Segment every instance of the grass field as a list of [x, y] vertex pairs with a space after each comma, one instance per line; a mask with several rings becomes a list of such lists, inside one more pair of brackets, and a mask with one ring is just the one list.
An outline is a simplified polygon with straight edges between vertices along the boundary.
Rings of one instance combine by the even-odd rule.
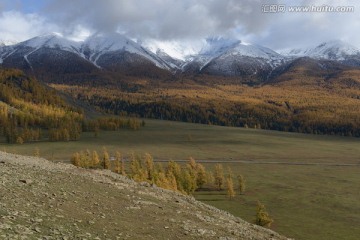
[[[247, 183], [247, 190], [244, 196], [237, 196], [235, 200], [227, 200], [224, 192], [208, 191], [197, 192], [194, 197], [207, 203], [228, 211], [249, 221], [253, 221], [257, 199], [264, 203], [275, 221], [272, 228], [282, 234], [299, 239], [357, 239], [360, 234], [360, 168], [360, 139], [344, 137], [320, 136], [258, 130], [211, 126], [163, 121], [146, 120], [146, 126], [138, 131], [125, 130], [117, 132], [102, 132], [96, 139], [91, 132], [83, 134], [80, 141], [56, 143], [41, 142], [21, 145], [0, 144], [0, 150], [27, 155], [32, 155], [35, 148], [39, 148], [41, 156], [54, 161], [69, 161], [70, 157], [74, 152], [87, 149], [100, 151], [105, 146], [111, 152], [118, 150], [126, 155], [132, 152], [142, 154], [147, 152], [153, 155], [155, 159], [164, 160], [184, 160], [191, 156], [198, 160], [229, 161], [234, 163], [223, 163], [225, 169], [229, 166], [235, 175], [240, 173], [245, 176]], [[213, 164], [207, 162], [206, 167], [212, 170]], [[334, 166], [342, 164], [354, 164], [351, 166]], [[234, 161], [246, 161], [250, 163], [239, 163]]]
[[[284, 235], [298, 239], [329, 239], [358, 240], [360, 235], [360, 205], [359, 201], [360, 197], [359, 175], [360, 167], [355, 168], [351, 167], [298, 166], [278, 165], [227, 164], [223, 166], [229, 166], [235, 174], [243, 174], [246, 180], [247, 189], [244, 195], [237, 195], [234, 200], [227, 200], [226, 191], [202, 191], [194, 193], [197, 199], [214, 206], [232, 213], [250, 222], [254, 221], [256, 210], [256, 204], [258, 200], [264, 204], [274, 221], [272, 229]], [[207, 168], [212, 169], [214, 164], [208, 164]]]

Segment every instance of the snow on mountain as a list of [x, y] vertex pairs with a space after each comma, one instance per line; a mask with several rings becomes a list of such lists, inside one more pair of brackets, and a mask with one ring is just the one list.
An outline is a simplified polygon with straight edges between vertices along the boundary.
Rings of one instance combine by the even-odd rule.
[[72, 41], [56, 33], [52, 33], [46, 35], [38, 36], [11, 46], [0, 47], [0, 54], [1, 64], [6, 67], [17, 68], [27, 71], [32, 71], [33, 73], [40, 72], [45, 72], [49, 73], [52, 71], [57, 71], [56, 74], [63, 72], [76, 73], [83, 71], [89, 72], [93, 68], [97, 69], [94, 65], [80, 56], [80, 52], [81, 42]]
[[9, 46], [17, 44], [18, 42], [10, 40], [0, 40], [0, 47]]
[[86, 39], [84, 43], [84, 47], [87, 47], [94, 52], [101, 52], [122, 50], [126, 50], [133, 53], [137, 53], [141, 52], [139, 45], [133, 41], [120, 34], [115, 33], [107, 35], [99, 34], [92, 35], [87, 39]]
[[188, 56], [198, 54], [201, 49], [203, 48], [204, 44], [204, 40], [188, 40], [182, 39], [181, 41], [179, 40], [172, 40], [162, 41], [151, 39], [146, 40], [142, 43], [144, 47], [155, 53], [160, 49], [163, 53], [164, 52], [172, 58], [182, 60], [180, 61], [184, 61], [186, 60]]
[[13, 44], [11, 42], [7, 41], [0, 41], [0, 64], [2, 64], [5, 58], [10, 55], [14, 52], [13, 48]]
[[184, 63], [184, 61], [173, 57], [168, 54], [163, 50], [161, 49], [157, 49], [156, 54], [157, 56], [163, 60], [173, 69], [180, 69], [181, 67]]
[[[35, 37], [8, 47], [4, 45], [0, 46], [0, 64], [8, 57], [15, 53], [18, 59], [23, 58], [32, 69], [31, 56], [38, 54], [43, 54], [60, 56], [60, 55], [64, 56], [68, 53], [73, 53], [85, 60], [90, 62], [97, 67], [101, 68], [97, 62], [98, 60], [106, 55], [108, 59], [115, 55], [119, 56], [119, 53], [123, 53], [125, 52], [133, 54], [132, 59], [139, 58], [145, 59], [160, 68], [165, 69], [170, 69], [171, 67], [163, 60], [150, 51], [142, 47], [142, 46], [128, 38], [120, 34], [116, 33], [104, 35], [102, 34], [97, 34], [89, 37], [84, 41], [76, 41], [70, 40], [57, 33], [53, 33], [36, 37]], [[108, 63], [111, 64], [109, 59]]]
[[325, 42], [315, 47], [304, 49], [293, 49], [280, 54], [268, 48], [254, 44], [245, 43], [237, 39], [218, 37], [212, 37], [205, 40], [193, 41], [163, 41], [153, 40], [145, 41], [143, 46], [119, 33], [103, 34], [95, 34], [82, 41], [76, 41], [70, 40], [57, 33], [52, 33], [32, 38], [23, 42], [17, 43], [6, 41], [0, 41], [0, 64], [7, 67], [14, 67], [31, 69], [42, 68], [46, 65], [62, 64], [61, 66], [73, 65], [72, 69], [78, 71], [82, 69], [103, 68], [108, 70], [121, 71], [132, 69], [151, 69], [155, 66], [159, 68], [175, 72], [179, 70], [186, 72], [213, 74], [229, 76], [266, 76], [283, 63], [304, 56], [319, 60], [323, 59], [336, 61], [342, 64], [350, 66], [360, 66], [360, 50], [352, 45], [339, 41], [333, 41]]
[[228, 39], [220, 37], [215, 37], [206, 39], [206, 43], [198, 55], [192, 56], [189, 57], [188, 63], [184, 65], [184, 70], [195, 62], [199, 67], [200, 71], [208, 65], [213, 62], [222, 62], [219, 64], [223, 67], [228, 68], [236, 61], [240, 60], [240, 58], [248, 58], [257, 59], [258, 62], [263, 62], [270, 65], [272, 67], [274, 67], [281, 63], [283, 57], [279, 54], [268, 48], [253, 44], [244, 43], [237, 39]]
[[203, 47], [199, 53], [201, 55], [215, 56], [223, 53], [229, 49], [233, 48], [242, 43], [241, 42], [241, 41], [237, 39], [230, 39], [219, 37], [212, 37], [206, 39], [206, 43]]
[[79, 51], [81, 44], [80, 42], [76, 42], [65, 38], [61, 35], [57, 33], [52, 33], [50, 34], [44, 35], [36, 37], [35, 37], [24, 42], [19, 43], [16, 45], [20, 45], [24, 47], [28, 47], [36, 49], [45, 48], [51, 48], [58, 49], [75, 53], [79, 53]]
[[294, 49], [283, 53], [291, 57], [304, 57], [304, 56], [316, 59], [325, 59], [329, 60], [342, 61], [346, 60], [350, 56], [360, 56], [360, 50], [350, 44], [343, 42], [339, 40], [333, 40], [335, 41], [324, 42], [315, 47], [304, 49]]
[[82, 53], [91, 61], [97, 66], [99, 58], [106, 54], [118, 52], [127, 52], [135, 54], [145, 58], [153, 63], [158, 67], [165, 69], [169, 69], [169, 66], [162, 59], [158, 58], [155, 54], [148, 50], [143, 47], [139, 44], [121, 34], [117, 33], [116, 33], [106, 35], [102, 34], [96, 34], [92, 36], [85, 40], [81, 48]]
[[213, 57], [225, 54], [238, 55], [256, 58], [270, 59], [277, 59], [282, 57], [281, 55], [268, 48], [253, 44], [245, 43], [239, 40], [235, 39], [215, 38], [211, 38], [207, 40], [207, 45], [201, 50], [200, 55], [205, 55]]

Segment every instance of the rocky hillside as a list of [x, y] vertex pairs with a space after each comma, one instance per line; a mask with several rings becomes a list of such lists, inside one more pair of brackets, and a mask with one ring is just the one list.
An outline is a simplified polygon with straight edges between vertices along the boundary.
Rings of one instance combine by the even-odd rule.
[[108, 171], [92, 170], [84, 170], [67, 164], [50, 162], [44, 159], [14, 155], [0, 152], [0, 239], [7, 239], [262, 239], [287, 239], [274, 232], [248, 223], [227, 213], [199, 202], [190, 197], [182, 195], [145, 184], [138, 184], [124, 177]]

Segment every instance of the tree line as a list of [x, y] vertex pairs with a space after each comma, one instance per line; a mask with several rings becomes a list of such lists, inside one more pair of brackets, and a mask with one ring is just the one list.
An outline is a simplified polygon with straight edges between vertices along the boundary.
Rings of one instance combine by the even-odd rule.
[[[224, 169], [222, 164], [217, 163], [212, 171], [208, 171], [203, 164], [196, 162], [194, 158], [190, 157], [187, 163], [181, 165], [173, 160], [165, 164], [159, 163], [155, 163], [153, 157], [147, 153], [142, 156], [131, 153], [127, 162], [123, 155], [117, 150], [112, 156], [105, 147], [100, 154], [96, 151], [87, 150], [74, 153], [71, 158], [71, 163], [77, 167], [97, 169], [106, 169], [130, 178], [138, 182], [146, 182], [157, 186], [158, 187], [178, 192], [189, 195], [194, 193], [194, 191], [202, 189], [206, 185], [207, 187], [212, 186], [219, 191], [226, 190], [228, 199], [233, 200], [237, 192], [241, 195], [245, 193], [246, 187], [244, 176], [240, 175], [234, 176], [230, 168], [225, 175]], [[270, 227], [273, 220], [269, 215], [264, 205], [258, 202], [256, 212], [255, 223], [261, 226]], [[235, 188], [234, 179], [237, 183]]]
[[[214, 186], [217, 190], [230, 189], [227, 196], [231, 199], [235, 196], [234, 183], [233, 184], [234, 177], [229, 168], [228, 174], [225, 174], [222, 164], [216, 164], [213, 171], [207, 171], [204, 165], [196, 162], [194, 158], [190, 157], [188, 162], [182, 165], [174, 161], [170, 161], [165, 164], [159, 163], [155, 163], [153, 157], [147, 153], [142, 156], [137, 155], [133, 153], [126, 159], [118, 150], [112, 156], [105, 147], [100, 154], [96, 151], [87, 150], [74, 153], [71, 158], [71, 163], [76, 166], [84, 168], [104, 169], [108, 169], [114, 172], [128, 177], [138, 182], [147, 182], [163, 188], [180, 192], [186, 194], [191, 194], [195, 191], [204, 187], [204, 184]], [[237, 175], [236, 179], [238, 183], [238, 190], [239, 194], [245, 193], [245, 181], [243, 175]]]
[[154, 101], [123, 99], [109, 99], [104, 96], [95, 96], [86, 99], [79, 95], [78, 99], [85, 101], [94, 106], [98, 107], [107, 113], [157, 119], [226, 126], [252, 128], [283, 131], [305, 133], [349, 136], [360, 137], [360, 119], [356, 116], [341, 116], [328, 117], [334, 114], [329, 110], [319, 108], [315, 112], [310, 109], [294, 110], [286, 109], [282, 106], [278, 106], [264, 103], [255, 105], [247, 103], [237, 103], [227, 100], [204, 102], [203, 100], [179, 102], [173, 99]]

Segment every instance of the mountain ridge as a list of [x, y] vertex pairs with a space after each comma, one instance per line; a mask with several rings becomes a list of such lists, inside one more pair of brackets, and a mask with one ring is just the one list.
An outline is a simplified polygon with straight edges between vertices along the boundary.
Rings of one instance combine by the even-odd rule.
[[302, 57], [308, 57], [317, 61], [326, 60], [353, 67], [360, 67], [360, 50], [349, 44], [339, 41], [332, 41], [320, 44], [313, 48], [301, 49], [295, 49], [280, 53], [259, 45], [243, 42], [238, 39], [217, 37], [208, 38], [204, 46], [197, 54], [187, 56], [185, 61], [174, 58], [163, 50], [152, 51], [142, 45], [119, 33], [103, 34], [95, 34], [80, 42], [70, 40], [57, 33], [53, 33], [33, 38], [13, 45], [0, 45], [0, 64], [6, 67], [18, 68], [34, 74], [41, 79], [50, 78], [69, 78], [75, 74], [79, 78], [87, 79], [89, 74], [101, 76], [103, 71], [117, 72], [124, 75], [147, 76], [158, 78], [175, 74], [201, 74], [218, 76], [243, 78], [245, 82], [262, 83], [266, 82], [274, 76], [273, 72], [277, 72], [281, 69], [285, 69], [286, 64]]

